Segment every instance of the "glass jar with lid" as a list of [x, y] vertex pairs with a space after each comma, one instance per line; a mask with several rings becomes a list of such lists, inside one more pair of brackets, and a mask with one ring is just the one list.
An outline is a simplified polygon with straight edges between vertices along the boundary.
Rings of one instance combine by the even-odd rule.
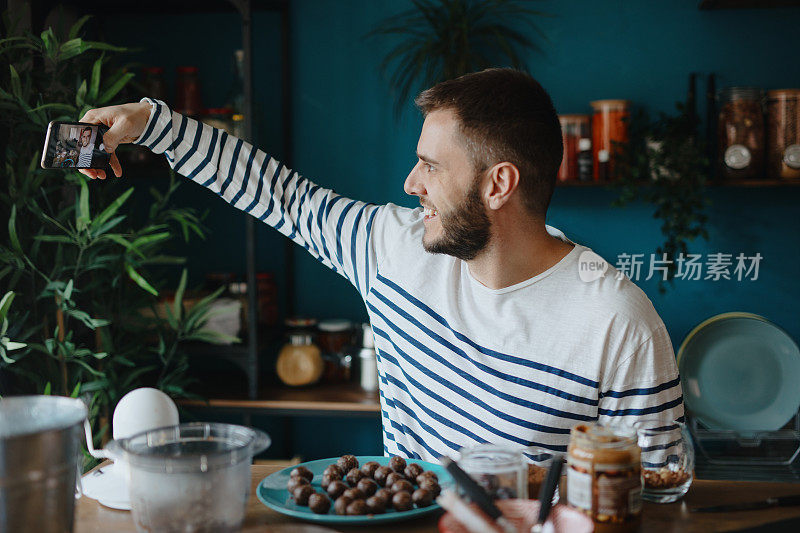
[[201, 96], [199, 76], [199, 69], [195, 66], [179, 66], [177, 69], [175, 110], [180, 113], [191, 116], [196, 116], [201, 114], [203, 109]]
[[637, 434], [634, 428], [602, 426], [596, 422], [576, 425], [571, 431], [567, 459], [567, 499], [569, 504], [593, 519], [597, 533], [637, 531], [641, 520], [642, 494], [641, 451], [637, 441]]
[[295, 318], [286, 320], [286, 324], [289, 329], [288, 336], [288, 342], [281, 348], [276, 365], [277, 375], [284, 384], [297, 387], [311, 385], [320, 380], [324, 370], [324, 365], [319, 347], [313, 341], [313, 331], [316, 321], [312, 319]]
[[750, 179], [763, 177], [765, 157], [764, 121], [761, 89], [750, 87], [730, 87], [720, 91], [718, 97], [720, 108], [718, 120], [718, 146], [717, 163], [720, 177], [727, 179]]
[[589, 115], [571, 114], [559, 115], [559, 121], [561, 125], [563, 146], [563, 154], [562, 163], [558, 172], [558, 181], [571, 181], [579, 179], [579, 155], [581, 151], [581, 141], [585, 139], [591, 147], [589, 137], [590, 133], [589, 120]]
[[325, 366], [323, 377], [324, 382], [341, 382], [349, 380], [352, 363], [352, 356], [345, 350], [353, 345], [353, 325], [350, 321], [341, 319], [330, 319], [320, 321], [318, 327], [318, 343], [321, 350]]
[[470, 447], [461, 448], [458, 465], [475, 480], [493, 499], [528, 498], [528, 464], [524, 457], [522, 449], [507, 446], [491, 444], [481, 444]]
[[628, 141], [629, 102], [625, 100], [612, 99], [610, 100], [598, 100], [590, 103], [594, 111], [591, 124], [593, 159], [594, 165], [593, 177], [594, 181], [602, 181], [614, 176], [615, 157], [619, 149], [619, 145]]
[[782, 89], [769, 91], [767, 95], [767, 158], [768, 176], [772, 178], [800, 179], [800, 89]]

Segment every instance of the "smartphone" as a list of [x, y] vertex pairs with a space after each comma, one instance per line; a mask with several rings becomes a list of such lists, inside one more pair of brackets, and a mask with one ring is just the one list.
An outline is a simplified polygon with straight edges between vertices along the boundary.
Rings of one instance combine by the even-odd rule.
[[103, 144], [103, 135], [109, 129], [103, 125], [74, 122], [53, 121], [49, 123], [46, 135], [44, 148], [42, 152], [41, 167], [47, 169], [62, 168], [107, 170], [110, 158]]

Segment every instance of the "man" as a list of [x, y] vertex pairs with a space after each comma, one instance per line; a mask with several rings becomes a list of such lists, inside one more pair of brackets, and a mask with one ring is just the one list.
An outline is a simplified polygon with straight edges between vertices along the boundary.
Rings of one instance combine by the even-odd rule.
[[101, 143], [98, 149], [95, 149], [92, 139], [92, 128], [88, 127], [84, 127], [81, 132], [78, 142], [79, 151], [78, 156], [77, 167], [82, 168], [101, 167], [106, 165], [108, 157], [105, 151], [104, 153], [105, 146]]
[[[562, 233], [544, 224], [562, 154], [561, 133], [553, 104], [544, 89], [527, 74], [508, 69], [490, 69], [436, 85], [416, 98], [425, 118], [417, 149], [418, 162], [405, 180], [405, 192], [419, 197], [421, 208], [378, 206], [346, 199], [309, 181], [248, 144], [225, 133], [170, 111], [164, 103], [152, 100], [89, 111], [82, 120], [107, 124], [106, 145], [111, 152], [121, 142], [135, 142], [165, 155], [172, 167], [295, 241], [323, 263], [346, 277], [364, 297], [376, 339], [385, 452], [430, 460], [480, 442], [540, 446], [551, 451], [566, 451], [571, 426], [584, 421], [632, 422], [644, 417], [669, 421], [683, 418], [682, 395], [671, 344], [665, 326], [642, 291], [611, 268], [603, 277], [587, 283], [580, 280], [578, 258], [589, 249], [568, 240]], [[112, 169], [120, 176], [119, 162], [112, 155]], [[105, 178], [105, 173], [88, 172], [88, 176]]]

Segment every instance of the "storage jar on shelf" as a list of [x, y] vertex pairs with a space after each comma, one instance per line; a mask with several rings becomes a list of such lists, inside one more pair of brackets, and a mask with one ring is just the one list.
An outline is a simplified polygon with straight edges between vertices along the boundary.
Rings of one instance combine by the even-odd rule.
[[594, 164], [593, 177], [594, 181], [606, 181], [614, 176], [615, 155], [620, 144], [628, 142], [629, 102], [625, 100], [612, 99], [608, 100], [598, 100], [590, 103], [594, 111], [591, 124], [593, 159]]
[[782, 89], [768, 91], [767, 96], [767, 173], [769, 178], [800, 179], [800, 89]]
[[563, 146], [563, 160], [558, 172], [558, 181], [572, 181], [580, 179], [591, 180], [591, 159], [587, 168], [579, 162], [581, 152], [591, 150], [589, 115], [571, 114], [565, 115], [559, 115], [559, 121], [561, 125]]
[[730, 87], [720, 91], [718, 97], [720, 108], [718, 120], [718, 145], [717, 162], [719, 176], [724, 179], [750, 179], [763, 177], [765, 157], [765, 149], [763, 105], [763, 97], [761, 89], [749, 87]]
[[276, 371], [279, 378], [284, 384], [297, 387], [311, 385], [319, 381], [323, 373], [324, 365], [319, 347], [313, 342], [313, 331], [316, 321], [312, 319], [287, 319], [286, 324], [289, 329], [288, 341], [280, 351], [276, 365]]

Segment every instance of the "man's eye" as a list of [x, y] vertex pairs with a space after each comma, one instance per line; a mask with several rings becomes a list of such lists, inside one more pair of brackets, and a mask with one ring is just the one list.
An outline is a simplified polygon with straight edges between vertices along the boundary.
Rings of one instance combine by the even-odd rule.
[[427, 163], [425, 164], [427, 172], [431, 172], [435, 169], [434, 168], [431, 164]]

